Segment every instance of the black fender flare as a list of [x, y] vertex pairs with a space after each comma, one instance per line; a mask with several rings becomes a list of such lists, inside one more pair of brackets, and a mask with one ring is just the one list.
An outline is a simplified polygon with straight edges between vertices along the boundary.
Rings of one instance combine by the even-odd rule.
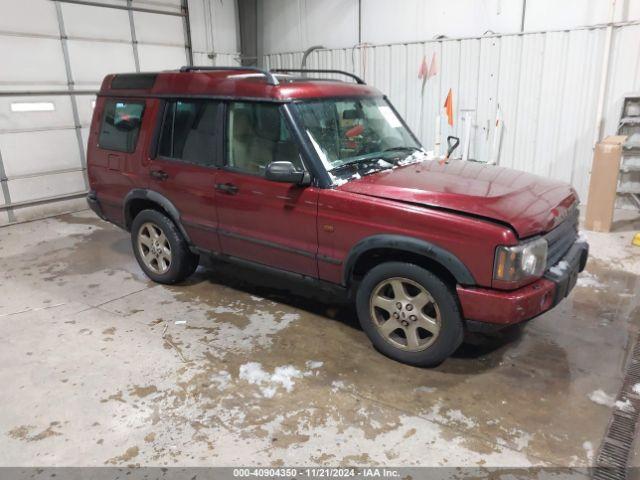
[[192, 244], [190, 237], [182, 225], [180, 218], [180, 213], [173, 203], [168, 198], [157, 192], [152, 190], [136, 188], [138, 189], [132, 189], [125, 197], [123, 207], [123, 217], [126, 229], [130, 230], [132, 221], [130, 209], [130, 205], [133, 200], [142, 199], [158, 204], [168, 215], [175, 224], [188, 243], [188, 244]]
[[471, 272], [461, 260], [450, 252], [434, 244], [427, 241], [401, 235], [387, 234], [380, 234], [364, 238], [352, 247], [344, 262], [343, 275], [343, 285], [348, 285], [351, 276], [358, 259], [366, 252], [375, 249], [386, 248], [413, 253], [435, 261], [450, 272], [459, 284], [468, 285], [475, 285], [475, 280]]

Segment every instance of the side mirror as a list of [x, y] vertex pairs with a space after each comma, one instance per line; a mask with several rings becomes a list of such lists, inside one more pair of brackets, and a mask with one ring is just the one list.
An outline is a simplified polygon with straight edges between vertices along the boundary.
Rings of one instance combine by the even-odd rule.
[[310, 185], [311, 181], [309, 173], [307, 172], [296, 169], [292, 162], [288, 161], [275, 161], [268, 164], [266, 168], [265, 175], [266, 179], [278, 182], [291, 183], [302, 186]]

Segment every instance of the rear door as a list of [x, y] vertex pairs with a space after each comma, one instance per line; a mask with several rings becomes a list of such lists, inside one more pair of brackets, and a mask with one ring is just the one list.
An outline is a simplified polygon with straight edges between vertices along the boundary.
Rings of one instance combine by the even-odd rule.
[[222, 146], [220, 141], [222, 128], [221, 122], [223, 106], [221, 102], [213, 100], [197, 100], [177, 99], [165, 102], [158, 139], [157, 151], [149, 166], [149, 188], [161, 194], [170, 200], [180, 213], [180, 221], [195, 245], [206, 250], [219, 251], [220, 246], [216, 230], [218, 225], [215, 201], [216, 165]]
[[317, 277], [317, 234], [316, 225], [318, 190], [311, 186], [303, 187], [292, 184], [270, 181], [265, 178], [265, 168], [272, 160], [290, 161], [300, 169], [305, 168], [297, 145], [291, 135], [278, 105], [258, 102], [231, 102], [228, 107], [224, 166], [216, 177], [216, 199], [221, 247], [224, 253], [281, 269]]

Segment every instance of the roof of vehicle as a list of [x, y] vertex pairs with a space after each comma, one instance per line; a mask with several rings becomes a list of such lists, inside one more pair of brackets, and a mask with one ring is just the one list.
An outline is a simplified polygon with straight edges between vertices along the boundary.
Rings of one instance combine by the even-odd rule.
[[[325, 71], [329, 73], [342, 73], [363, 83], [354, 83], [331, 79], [294, 76], [281, 71], [265, 71], [248, 67], [184, 67], [180, 70], [149, 73], [110, 74], [104, 78], [99, 95], [138, 96], [210, 96], [234, 98], [246, 98], [276, 101], [286, 101], [316, 98], [366, 96], [382, 96], [378, 90], [365, 84], [358, 78], [347, 72]], [[309, 73], [324, 73], [310, 70]], [[295, 69], [290, 72], [301, 72]]]

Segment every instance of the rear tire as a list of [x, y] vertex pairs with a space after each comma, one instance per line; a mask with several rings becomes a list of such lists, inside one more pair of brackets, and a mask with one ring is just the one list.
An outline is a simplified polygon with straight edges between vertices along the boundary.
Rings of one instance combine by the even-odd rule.
[[144, 273], [153, 281], [164, 284], [173, 284], [183, 281], [195, 271], [198, 265], [199, 257], [191, 252], [186, 241], [173, 222], [164, 214], [155, 210], [143, 210], [134, 218], [131, 228], [132, 247], [137, 260]]
[[376, 266], [367, 273], [359, 286], [356, 296], [356, 307], [361, 326], [367, 334], [375, 348], [385, 355], [400, 362], [412, 365], [425, 367], [438, 365], [453, 353], [461, 345], [464, 335], [463, 324], [455, 294], [440, 278], [423, 268], [410, 263], [390, 262]]

